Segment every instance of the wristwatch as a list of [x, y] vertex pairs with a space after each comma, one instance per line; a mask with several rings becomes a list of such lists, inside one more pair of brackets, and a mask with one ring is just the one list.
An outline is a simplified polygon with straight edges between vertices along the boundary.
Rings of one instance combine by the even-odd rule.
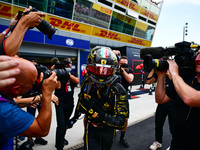
[[5, 29], [2, 33], [4, 36], [6, 33]]

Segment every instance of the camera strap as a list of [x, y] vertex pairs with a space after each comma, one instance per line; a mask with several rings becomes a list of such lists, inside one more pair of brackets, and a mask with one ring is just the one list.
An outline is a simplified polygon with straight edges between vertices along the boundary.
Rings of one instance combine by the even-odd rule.
[[16, 104], [16, 102], [11, 98], [5, 94], [1, 92], [0, 93], [0, 101], [7, 102], [9, 102], [13, 104]]
[[23, 105], [29, 105], [33, 104], [34, 101], [37, 95], [35, 96], [34, 96], [33, 100], [29, 103], [17, 103], [11, 98], [5, 94], [1, 92], [0, 93], [0, 101], [5, 102], [9, 102], [16, 105], [22, 104]]

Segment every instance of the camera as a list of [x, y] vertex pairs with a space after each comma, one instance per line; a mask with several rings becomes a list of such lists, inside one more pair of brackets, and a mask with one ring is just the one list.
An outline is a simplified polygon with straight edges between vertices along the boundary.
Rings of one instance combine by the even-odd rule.
[[38, 74], [39, 76], [42, 71], [44, 75], [44, 79], [45, 79], [51, 76], [53, 70], [55, 72], [57, 76], [59, 81], [62, 80], [68, 81], [70, 77], [69, 71], [70, 73], [71, 69], [72, 68], [64, 68], [62, 67], [66, 67], [61, 64], [59, 64], [55, 65], [55, 69], [49, 70], [46, 66], [35, 64], [36, 67], [38, 72]]
[[128, 68], [128, 64], [123, 63], [123, 65], [122, 63], [120, 67], [124, 68]]
[[[163, 57], [174, 56], [175, 61], [179, 67], [179, 72], [181, 76], [186, 76], [191, 75], [195, 73], [195, 67], [196, 69], [195, 61], [196, 55], [192, 49], [191, 48], [191, 43], [184, 41], [182, 42], [176, 43], [175, 46], [164, 49], [165, 48], [152, 48], [146, 49], [148, 48], [141, 49], [140, 54], [141, 56], [144, 60], [144, 70], [145, 72], [149, 72], [153, 69], [156, 69], [161, 71], [165, 71], [167, 70], [169, 65], [168, 64], [167, 60], [164, 60], [158, 59]], [[152, 58], [158, 57], [160, 58], [154, 59]]]
[[122, 71], [121, 68], [125, 68], [125, 70], [128, 74], [129, 70], [129, 68], [128, 64], [124, 64], [126, 63], [122, 64], [121, 64], [119, 68], [117, 68], [115, 73], [116, 75], [120, 75], [121, 73], [120, 72]]
[[116, 55], [118, 62], [121, 60], [122, 56], [119, 54], [117, 55]]
[[[42, 20], [38, 26], [36, 28], [41, 32], [46, 35], [47, 35], [47, 36], [51, 41], [52, 39], [52, 35], [54, 35], [57, 29], [51, 25], [51, 24], [46, 21], [47, 20], [42, 19]], [[24, 12], [20, 11], [18, 13], [18, 20], [20, 20], [20, 18], [24, 15], [26, 15], [30, 13], [31, 12], [38, 12], [38, 11], [37, 9], [33, 7], [30, 11], [27, 11], [23, 13]]]

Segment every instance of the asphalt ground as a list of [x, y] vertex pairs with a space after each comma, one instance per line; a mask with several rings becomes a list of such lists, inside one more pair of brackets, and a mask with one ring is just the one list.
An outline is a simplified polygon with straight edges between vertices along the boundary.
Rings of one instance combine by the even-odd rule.
[[[130, 146], [129, 148], [122, 147], [119, 143], [120, 132], [116, 132], [116, 139], [113, 145], [112, 150], [124, 149], [139, 150], [148, 150], [150, 145], [154, 142], [155, 138], [155, 131], [154, 126], [155, 128], [154, 119], [155, 119], [154, 114], [156, 110], [157, 104], [155, 101], [155, 95], [154, 91], [150, 90], [150, 85], [145, 85], [145, 89], [140, 89], [140, 85], [132, 86], [131, 93], [129, 100], [129, 104], [130, 114], [126, 136], [128, 142]], [[83, 120], [82, 116], [71, 129], [67, 130], [65, 137], [70, 143], [64, 147], [64, 150], [83, 150], [83, 137], [84, 133]], [[48, 135], [44, 139], [48, 141], [48, 145], [43, 145], [35, 144], [32, 150], [56, 150], [55, 145], [55, 136], [57, 123], [56, 122], [55, 108], [52, 103], [52, 121], [50, 131]], [[165, 150], [170, 146], [171, 137], [168, 126], [168, 121], [166, 120], [163, 130], [163, 147], [159, 150]], [[80, 88], [75, 88], [74, 98], [76, 106], [78, 96], [79, 91], [80, 93]], [[26, 139], [18, 143], [22, 144]]]
[[[153, 116], [151, 117], [131, 126], [130, 125], [127, 129], [126, 136], [127, 141], [129, 144], [129, 148], [125, 148], [121, 145], [119, 141], [120, 137], [120, 132], [117, 132], [116, 137], [116, 139], [113, 144], [112, 149], [113, 150], [123, 150], [121, 149], [128, 150], [149, 150], [150, 145], [154, 142], [155, 136], [154, 123], [155, 117]], [[158, 150], [165, 150], [170, 146], [171, 140], [171, 135], [169, 129], [168, 120], [166, 120], [166, 121], [163, 128], [163, 146]], [[83, 147], [82, 147], [77, 150], [84, 150]]]

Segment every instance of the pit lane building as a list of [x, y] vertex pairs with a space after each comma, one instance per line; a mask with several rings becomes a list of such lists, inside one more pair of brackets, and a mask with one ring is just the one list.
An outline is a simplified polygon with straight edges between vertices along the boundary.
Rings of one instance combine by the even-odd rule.
[[129, 66], [133, 68], [135, 75], [140, 74], [140, 70], [134, 68], [143, 61], [139, 57], [139, 51], [141, 47], [150, 47], [151, 45], [158, 21], [163, 2], [155, 2], [152, 0], [0, 0], [0, 30], [1, 32], [9, 26], [10, 21], [18, 11], [22, 11], [29, 6], [35, 7], [39, 11], [47, 13], [44, 19], [52, 25], [57, 28], [56, 34], [52, 36], [52, 40], [48, 39], [47, 36], [42, 33], [36, 28], [27, 31], [24, 38], [23, 43], [19, 51], [23, 58], [28, 58], [33, 57], [37, 58], [39, 63], [49, 66], [51, 65], [51, 58], [57, 56], [61, 62], [64, 57], [71, 57], [73, 60], [73, 70], [79, 74], [81, 81], [82, 79], [81, 73], [85, 68], [87, 56], [92, 48], [98, 45], [107, 46], [113, 49], [119, 49], [123, 55], [127, 55], [129, 58]]

